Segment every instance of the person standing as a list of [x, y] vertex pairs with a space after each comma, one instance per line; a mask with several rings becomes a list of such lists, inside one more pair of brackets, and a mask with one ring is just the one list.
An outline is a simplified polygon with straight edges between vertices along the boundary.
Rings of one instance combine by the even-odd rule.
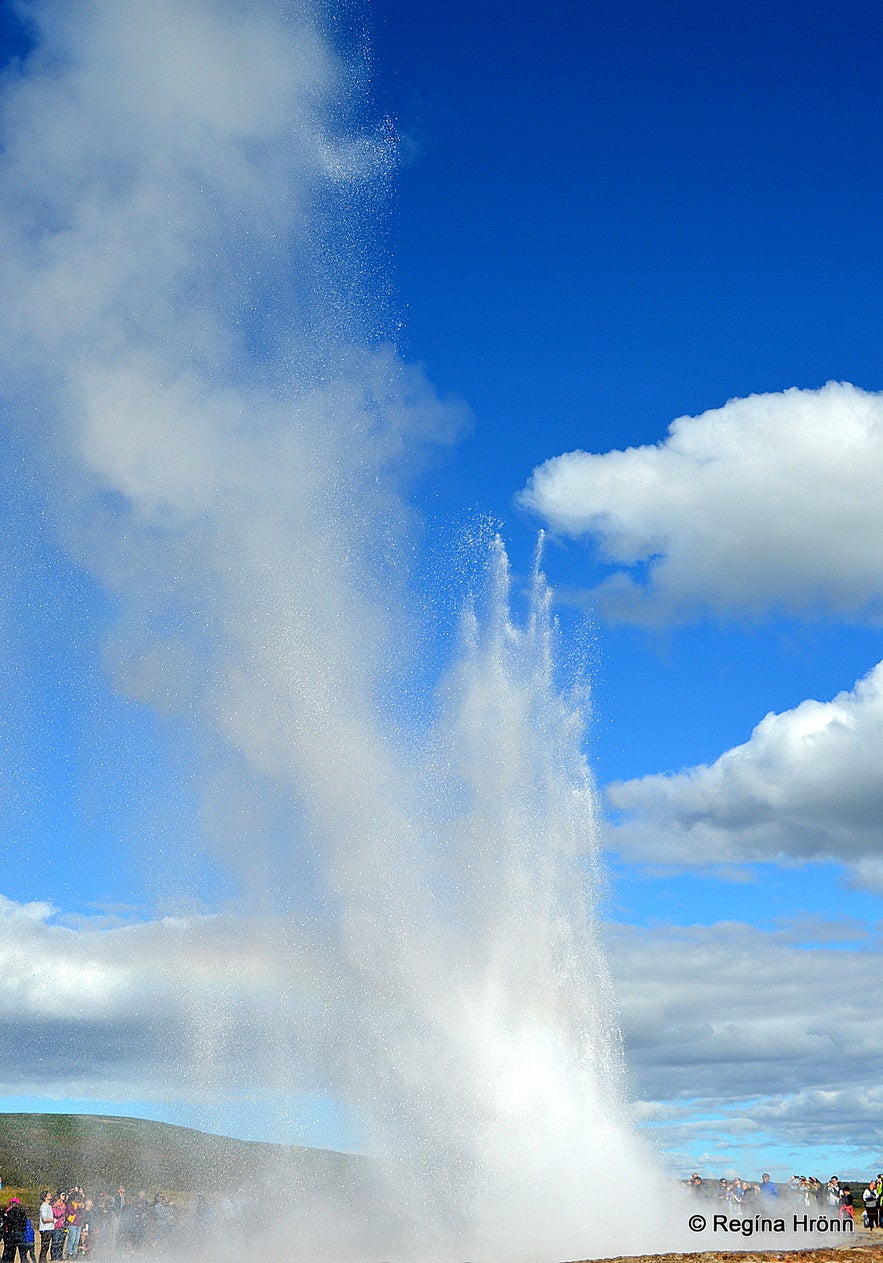
[[879, 1226], [879, 1203], [877, 1186], [875, 1182], [871, 1182], [864, 1190], [862, 1196], [866, 1221], [866, 1225], [870, 1231]]
[[55, 1228], [53, 1232], [50, 1257], [52, 1263], [62, 1259], [64, 1251], [66, 1228], [67, 1205], [65, 1196], [61, 1192], [57, 1192], [52, 1204]]
[[777, 1185], [771, 1181], [770, 1173], [763, 1173], [760, 1188], [760, 1193], [766, 1198], [768, 1203], [778, 1199], [779, 1193]]
[[71, 1192], [67, 1207], [66, 1221], [67, 1225], [67, 1239], [65, 1247], [65, 1259], [75, 1259], [77, 1255], [83, 1222], [83, 1200], [79, 1189], [75, 1188]]
[[839, 1209], [842, 1190], [837, 1176], [833, 1175], [829, 1180], [826, 1189], [828, 1206], [832, 1211]]
[[112, 1207], [112, 1242], [116, 1246], [120, 1237], [120, 1230], [127, 1202], [126, 1199], [126, 1188], [121, 1184], [113, 1198]]
[[132, 1249], [136, 1252], [141, 1250], [145, 1243], [148, 1230], [150, 1208], [147, 1199], [146, 1190], [142, 1189], [139, 1192], [134, 1204], [130, 1234], [130, 1241]]
[[35, 1236], [35, 1232], [31, 1218], [27, 1216], [26, 1220], [23, 1246], [19, 1246], [19, 1256], [22, 1263], [36, 1263], [34, 1254]]
[[38, 1215], [39, 1245], [37, 1255], [37, 1263], [44, 1263], [44, 1259], [49, 1261], [53, 1235], [55, 1227], [55, 1220], [50, 1191], [46, 1189], [43, 1193]]
[[27, 1215], [18, 1197], [11, 1197], [3, 1218], [3, 1236], [4, 1242], [3, 1263], [14, 1263], [17, 1248], [21, 1262], [24, 1263], [26, 1250], [25, 1239]]
[[846, 1220], [854, 1221], [854, 1203], [850, 1185], [844, 1183], [841, 1188], [839, 1211], [839, 1217], [841, 1221]]
[[112, 1200], [109, 1194], [101, 1193], [98, 1197], [93, 1209], [89, 1222], [89, 1240], [88, 1249], [90, 1256], [107, 1254], [112, 1237]]

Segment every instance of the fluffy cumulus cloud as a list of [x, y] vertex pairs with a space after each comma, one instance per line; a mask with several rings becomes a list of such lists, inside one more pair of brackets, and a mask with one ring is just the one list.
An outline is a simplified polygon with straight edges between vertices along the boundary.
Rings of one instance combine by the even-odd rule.
[[606, 796], [621, 818], [609, 831], [610, 844], [632, 858], [689, 867], [731, 862], [778, 860], [788, 862], [832, 860], [849, 864], [856, 883], [883, 890], [883, 864], [880, 859], [883, 812], [883, 664], [878, 665], [852, 689], [825, 703], [808, 699], [792, 710], [765, 716], [745, 743], [726, 752], [710, 766], [702, 765], [674, 774], [656, 774], [610, 785]]
[[768, 610], [879, 620], [883, 611], [883, 544], [877, 524], [883, 486], [883, 397], [844, 383], [830, 383], [818, 390], [797, 389], [729, 401], [724, 407], [674, 421], [663, 443], [601, 454], [576, 451], [553, 458], [535, 470], [520, 500], [558, 533], [593, 540], [601, 559], [617, 569], [592, 591], [607, 618], [633, 622], [660, 623], [682, 621], [709, 610], [721, 616], [756, 616]]

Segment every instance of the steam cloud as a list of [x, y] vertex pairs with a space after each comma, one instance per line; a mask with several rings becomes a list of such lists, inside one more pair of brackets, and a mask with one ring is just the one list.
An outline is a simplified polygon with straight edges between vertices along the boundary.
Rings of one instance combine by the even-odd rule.
[[[462, 425], [463, 409], [439, 400], [421, 373], [373, 336], [360, 275], [359, 234], [343, 213], [357, 191], [367, 197], [390, 163], [389, 140], [329, 123], [345, 115], [345, 72], [307, 9], [227, 0], [161, 1], [138, 9], [98, 0], [67, 8], [35, 0], [36, 49], [4, 87], [0, 173], [0, 285], [15, 298], [0, 314], [6, 394], [22, 443], [44, 474], [55, 522], [71, 554], [113, 597], [118, 614], [104, 652], [118, 689], [187, 735], [206, 834], [237, 871], [250, 919], [134, 927], [72, 940], [37, 908], [23, 914], [45, 950], [70, 949], [97, 1006], [150, 1067], [163, 1047], [185, 1083], [206, 1094], [260, 1080], [282, 1096], [312, 1083], [352, 1104], [387, 1180], [378, 1193], [395, 1225], [390, 1250], [506, 1249], [510, 1257], [575, 1256], [588, 1223], [587, 1188], [603, 1208], [609, 1162], [644, 1179], [645, 1157], [622, 1123], [621, 1068], [609, 983], [590, 921], [584, 867], [595, 851], [594, 792], [580, 751], [580, 709], [553, 689], [548, 594], [537, 574], [528, 626], [509, 621], [506, 558], [494, 553], [486, 611], [466, 621], [463, 657], [444, 685], [442, 713], [417, 749], [385, 704], [407, 652], [406, 562], [414, 527], [401, 480]], [[85, 1018], [63, 1030], [56, 1050], [69, 1082], [85, 1082], [94, 1068]], [[592, 1248], [622, 1252], [621, 1227], [597, 1217]], [[214, 967], [228, 960], [250, 981], [200, 978], [201, 948]], [[196, 957], [191, 987], [168, 964], [176, 942]], [[155, 982], [165, 997], [140, 1024], [132, 1012]], [[635, 1225], [634, 1243], [660, 1244], [660, 1224]], [[140, 972], [124, 946], [148, 947]], [[124, 1082], [130, 1067], [121, 1055], [109, 1069]]]

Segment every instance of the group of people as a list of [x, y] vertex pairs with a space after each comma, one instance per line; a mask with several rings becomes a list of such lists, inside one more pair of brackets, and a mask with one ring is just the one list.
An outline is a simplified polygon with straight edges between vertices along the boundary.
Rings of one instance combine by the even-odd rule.
[[59, 1260], [71, 1260], [102, 1253], [111, 1245], [116, 1253], [135, 1254], [148, 1241], [155, 1241], [166, 1235], [174, 1225], [177, 1215], [175, 1203], [166, 1195], [158, 1191], [151, 1201], [143, 1189], [132, 1199], [127, 1198], [125, 1186], [120, 1185], [115, 1194], [99, 1193], [93, 1200], [78, 1186], [66, 1191], [44, 1190], [39, 1208], [33, 1216], [16, 1196], [11, 1197], [0, 1221], [3, 1243], [2, 1263], [15, 1263], [16, 1252], [20, 1263], [55, 1263]]
[[[855, 1203], [851, 1186], [841, 1182], [835, 1174], [823, 1185], [816, 1177], [800, 1176], [794, 1174], [789, 1183], [789, 1189], [800, 1202], [816, 1211], [826, 1209], [832, 1217], [855, 1219]], [[862, 1216], [864, 1227], [871, 1229], [880, 1227], [880, 1215], [883, 1202], [883, 1174], [879, 1174], [866, 1183], [862, 1196]]]
[[870, 1230], [883, 1227], [883, 1173], [879, 1173], [876, 1178], [868, 1183], [862, 1195], [863, 1205], [863, 1217], [865, 1225]]
[[689, 1179], [682, 1183], [696, 1194], [710, 1199], [714, 1198], [727, 1209], [732, 1209], [733, 1214], [742, 1213], [743, 1209], [753, 1212], [766, 1208], [779, 1198], [779, 1187], [771, 1179], [769, 1173], [763, 1173], [760, 1183], [747, 1181], [738, 1176], [729, 1180], [723, 1177], [716, 1182], [703, 1179], [697, 1172], [693, 1172]]
[[[855, 1214], [855, 1201], [850, 1184], [840, 1182], [839, 1177], [834, 1175], [824, 1184], [815, 1177], [793, 1175], [787, 1185], [782, 1187], [773, 1182], [768, 1172], [763, 1174], [760, 1183], [747, 1182], [738, 1177], [733, 1179], [721, 1178], [717, 1182], [704, 1180], [696, 1171], [683, 1183], [697, 1194], [715, 1198], [724, 1206], [743, 1213], [746, 1207], [751, 1213], [769, 1207], [781, 1198], [790, 1200], [791, 1204], [834, 1218], [854, 1220]], [[870, 1230], [883, 1227], [883, 1172], [867, 1182], [862, 1197], [862, 1217], [864, 1226]]]

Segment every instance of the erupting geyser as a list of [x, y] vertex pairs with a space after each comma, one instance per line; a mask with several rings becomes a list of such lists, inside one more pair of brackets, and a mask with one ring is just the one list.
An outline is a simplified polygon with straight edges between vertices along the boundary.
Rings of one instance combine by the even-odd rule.
[[[404, 492], [424, 449], [455, 437], [460, 415], [380, 338], [362, 267], [364, 208], [388, 174], [393, 148], [387, 127], [370, 134], [345, 125], [347, 72], [305, 6], [241, 0], [85, 0], [72, 6], [32, 0], [35, 49], [3, 86], [0, 228], [3, 371], [21, 448], [33, 456], [68, 554], [104, 587], [115, 610], [103, 657], [120, 693], [155, 713], [191, 770], [179, 775], [200, 802], [199, 835], [231, 869], [243, 893], [238, 917], [254, 982], [219, 981], [208, 1004], [194, 969], [188, 1036], [167, 1049], [176, 1081], [205, 1096], [257, 1089], [281, 1104], [310, 1089], [345, 1102], [372, 1160], [368, 1209], [338, 1199], [273, 1241], [297, 1254], [359, 1257], [557, 1259], [661, 1247], [658, 1211], [627, 1222], [612, 1208], [611, 1181], [639, 1186], [644, 1207], [655, 1205], [646, 1157], [624, 1121], [620, 1052], [610, 989], [593, 919], [596, 854], [593, 790], [582, 752], [581, 702], [555, 688], [549, 594], [538, 568], [524, 625], [512, 621], [503, 546], [488, 543], [486, 587], [462, 622], [460, 652], [438, 688], [435, 718], [407, 714], [397, 678], [409, 670], [420, 638], [407, 588], [414, 522]], [[186, 836], [178, 859], [162, 866], [187, 885]]]
[[463, 652], [442, 690], [442, 717], [428, 745], [429, 758], [413, 766], [418, 797], [430, 793], [432, 805], [410, 832], [413, 848], [404, 882], [423, 879], [424, 914], [393, 932], [392, 944], [408, 986], [384, 1021], [378, 1059], [388, 1067], [393, 1091], [372, 1113], [378, 1151], [414, 1214], [413, 1231], [431, 1225], [438, 1257], [472, 1256], [542, 1258], [658, 1247], [661, 1222], [626, 1224], [611, 1208], [623, 1179], [654, 1201], [654, 1175], [624, 1121], [621, 1054], [608, 977], [591, 908], [598, 881], [593, 789], [581, 750], [583, 698], [562, 698], [553, 681], [553, 628], [549, 615], [550, 594], [537, 567], [525, 626], [512, 623], [507, 559], [498, 539], [489, 550], [487, 602], [465, 619]]

